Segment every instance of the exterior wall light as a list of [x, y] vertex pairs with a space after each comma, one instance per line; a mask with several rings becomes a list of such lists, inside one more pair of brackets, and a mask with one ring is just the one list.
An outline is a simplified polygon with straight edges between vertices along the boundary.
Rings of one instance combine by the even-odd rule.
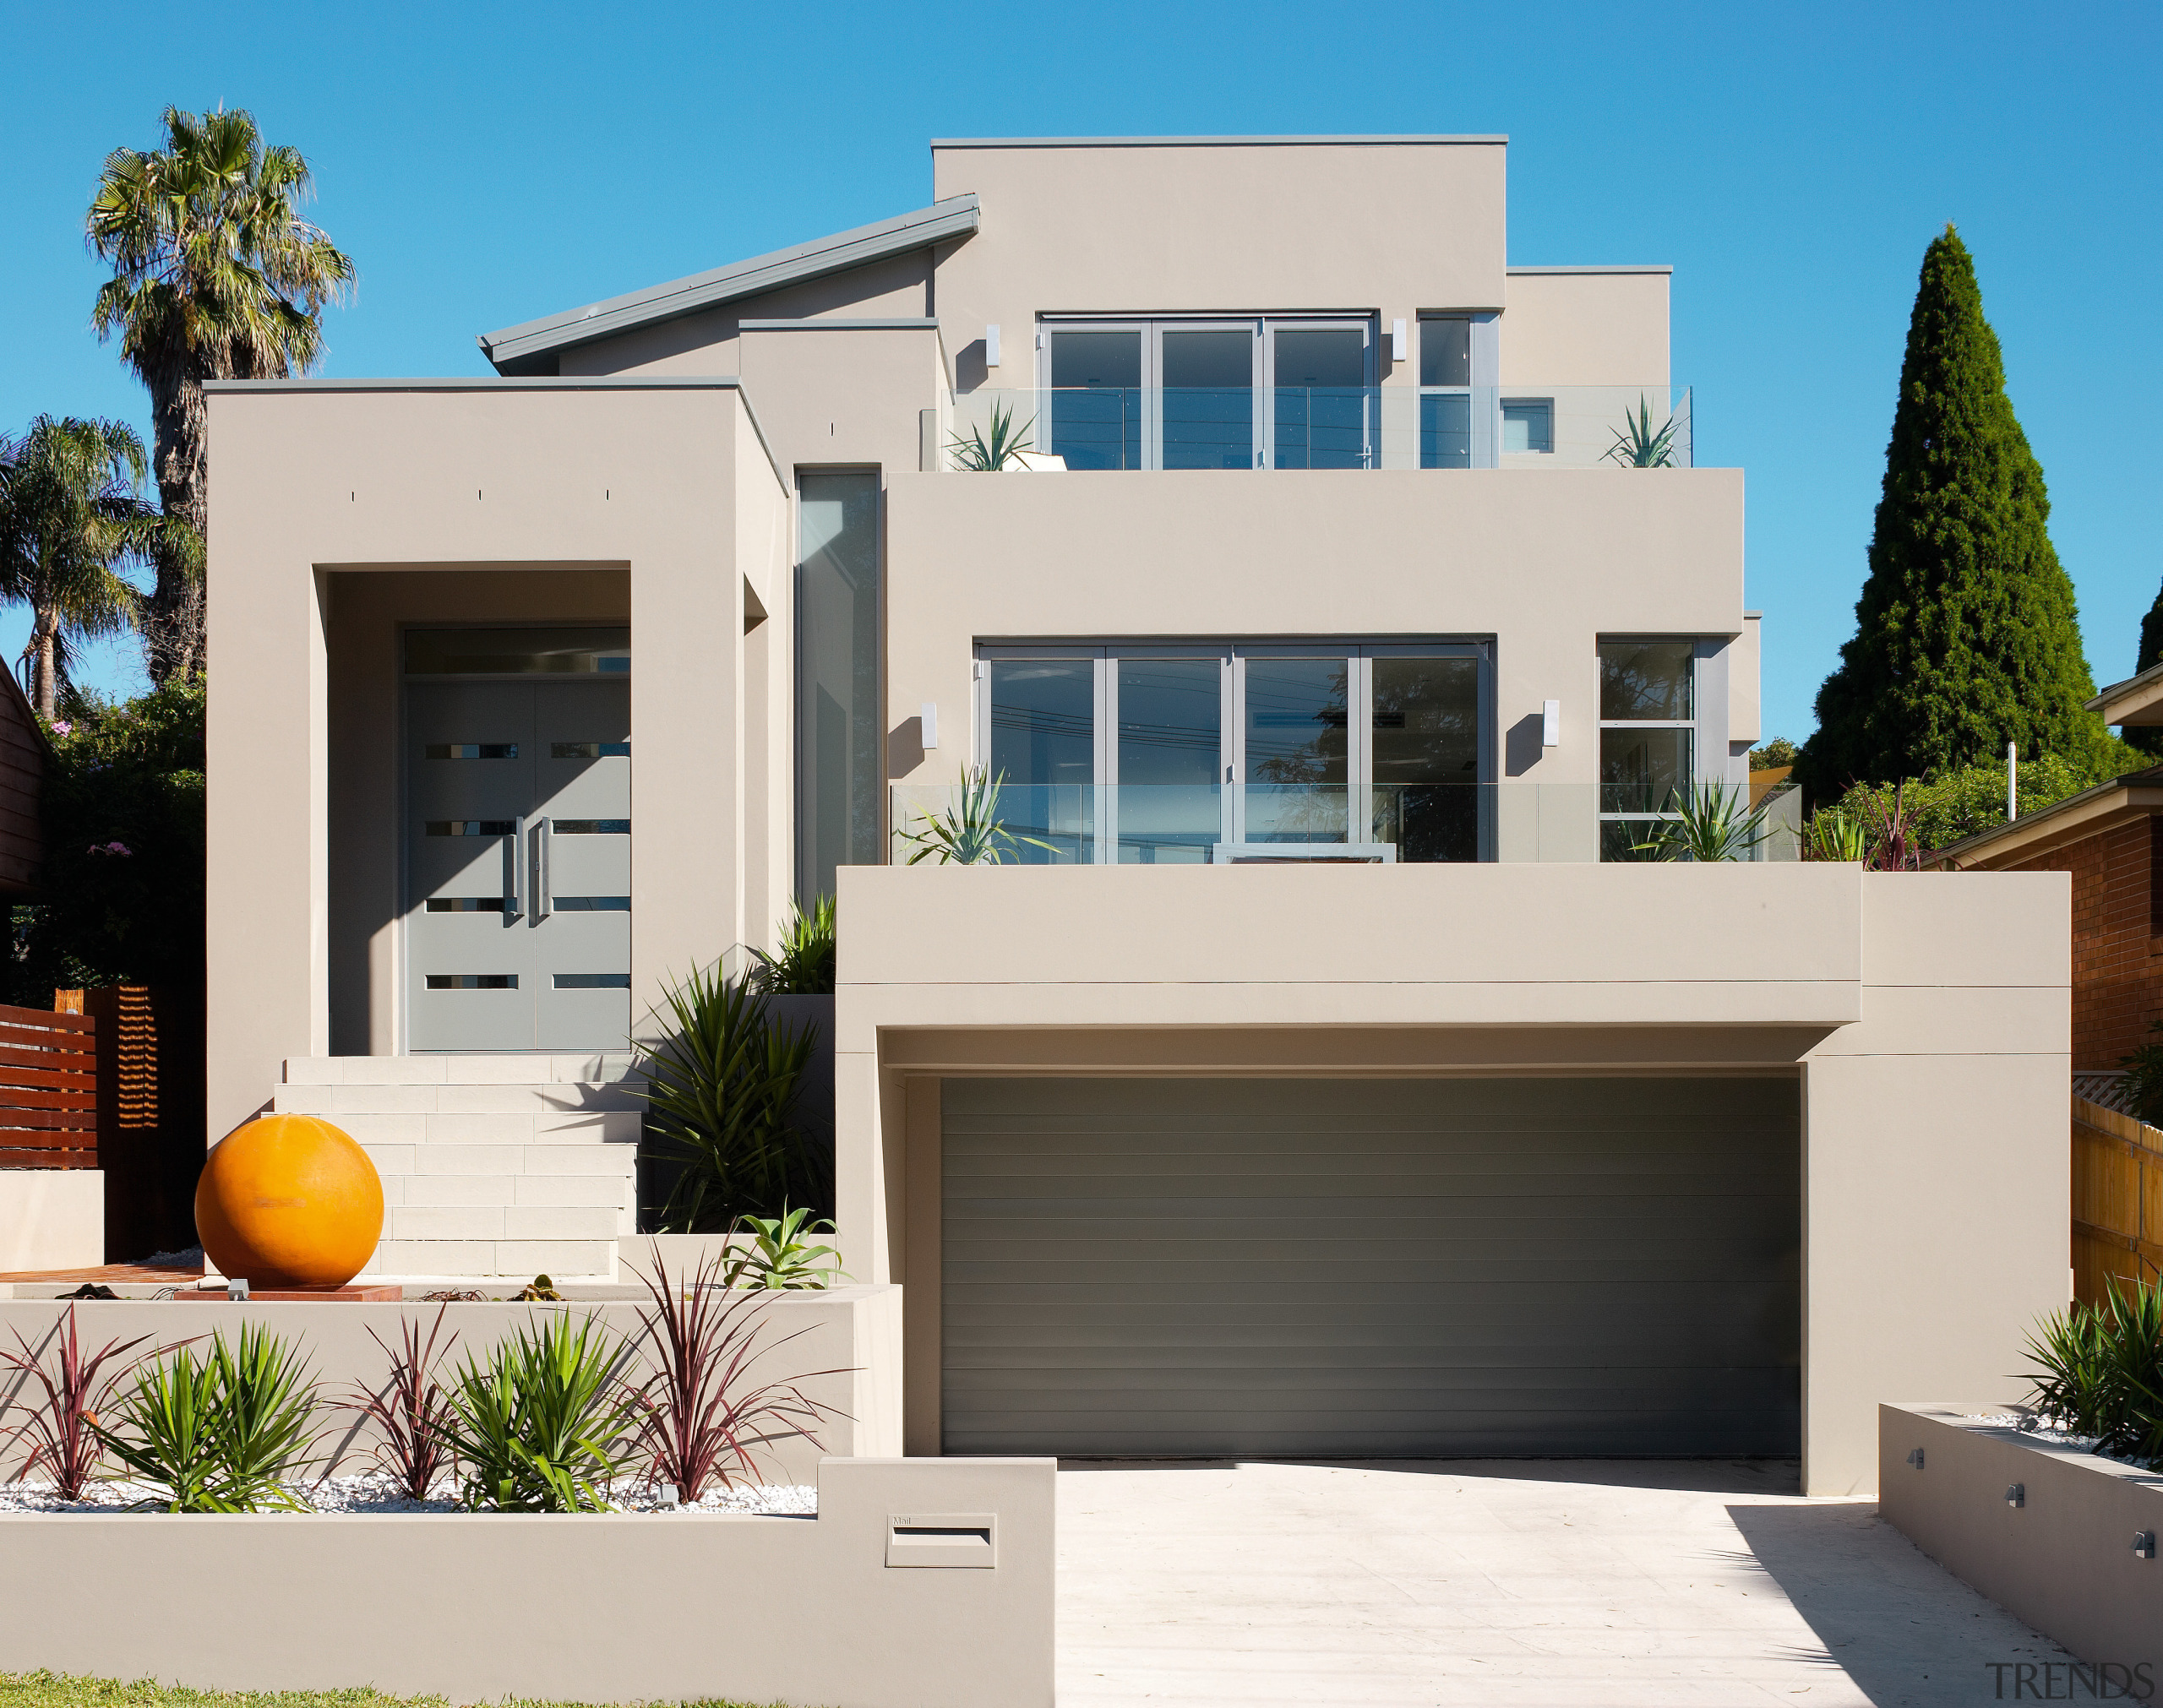
[[2155, 1531], [2144, 1531], [2136, 1533], [2133, 1540], [2132, 1549], [2136, 1557], [2144, 1559], [2152, 1559], [2155, 1558], [2156, 1544]]
[[2007, 1505], [2010, 1508], [2019, 1509], [2024, 1506], [2024, 1484], [2014, 1482], [2007, 1487], [2005, 1498]]
[[920, 747], [926, 751], [936, 750], [938, 744], [938, 708], [935, 702], [923, 702], [920, 707]]
[[995, 368], [1000, 366], [1000, 328], [998, 323], [987, 324], [984, 335], [985, 362], [986, 367]]
[[1394, 318], [1392, 324], [1390, 351], [1392, 363], [1402, 363], [1407, 360], [1407, 322], [1403, 318]]
[[1561, 702], [1557, 699], [1547, 699], [1543, 702], [1542, 730], [1542, 745], [1544, 748], [1556, 748], [1561, 746]]

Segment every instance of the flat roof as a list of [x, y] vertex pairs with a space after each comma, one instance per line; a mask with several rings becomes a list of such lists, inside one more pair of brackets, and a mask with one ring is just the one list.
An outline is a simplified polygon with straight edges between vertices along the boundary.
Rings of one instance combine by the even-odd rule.
[[1505, 268], [1506, 275], [1671, 275], [1674, 269], [1671, 264], [1608, 264], [1559, 265], [1511, 265]]
[[504, 374], [525, 373], [567, 349], [931, 246], [973, 234], [980, 223], [978, 197], [970, 193], [943, 199], [924, 209], [487, 334], [477, 339], [487, 358]]
[[1316, 135], [1036, 137], [933, 139], [932, 149], [969, 149], [1283, 146], [1317, 145], [1339, 146], [1468, 144], [1496, 145], [1507, 144], [1507, 134], [1319, 134]]

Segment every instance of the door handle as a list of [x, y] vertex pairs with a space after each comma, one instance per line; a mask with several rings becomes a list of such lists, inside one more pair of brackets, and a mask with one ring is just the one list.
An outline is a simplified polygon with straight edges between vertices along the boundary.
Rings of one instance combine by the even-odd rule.
[[511, 834], [504, 840], [504, 923], [508, 925], [520, 918], [523, 912], [523, 895], [520, 881], [523, 863], [526, 819], [521, 816], [514, 820]]
[[553, 819], [544, 815], [540, 819], [533, 847], [532, 897], [531, 910], [531, 923], [537, 926], [551, 916], [553, 898], [551, 862], [553, 832]]

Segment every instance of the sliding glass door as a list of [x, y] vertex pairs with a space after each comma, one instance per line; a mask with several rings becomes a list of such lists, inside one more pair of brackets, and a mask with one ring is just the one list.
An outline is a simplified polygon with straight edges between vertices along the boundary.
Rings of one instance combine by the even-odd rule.
[[1027, 863], [1201, 863], [1218, 843], [1313, 846], [1391, 844], [1399, 861], [1463, 862], [1481, 859], [1491, 683], [1485, 643], [1438, 642], [1359, 645], [983, 648], [979, 667], [976, 750], [1001, 783], [1000, 810]]

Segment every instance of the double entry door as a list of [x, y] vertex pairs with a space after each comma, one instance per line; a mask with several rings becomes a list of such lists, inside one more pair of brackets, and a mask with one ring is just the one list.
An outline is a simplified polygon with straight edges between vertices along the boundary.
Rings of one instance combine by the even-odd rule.
[[1054, 325], [1044, 332], [1043, 443], [1071, 469], [1363, 468], [1375, 465], [1377, 400], [1373, 382], [1373, 326], [1370, 321], [1264, 318], [1102, 322]]
[[406, 959], [407, 1048], [411, 1051], [595, 1051], [624, 1048], [629, 1031], [630, 773], [629, 682], [408, 682]]

